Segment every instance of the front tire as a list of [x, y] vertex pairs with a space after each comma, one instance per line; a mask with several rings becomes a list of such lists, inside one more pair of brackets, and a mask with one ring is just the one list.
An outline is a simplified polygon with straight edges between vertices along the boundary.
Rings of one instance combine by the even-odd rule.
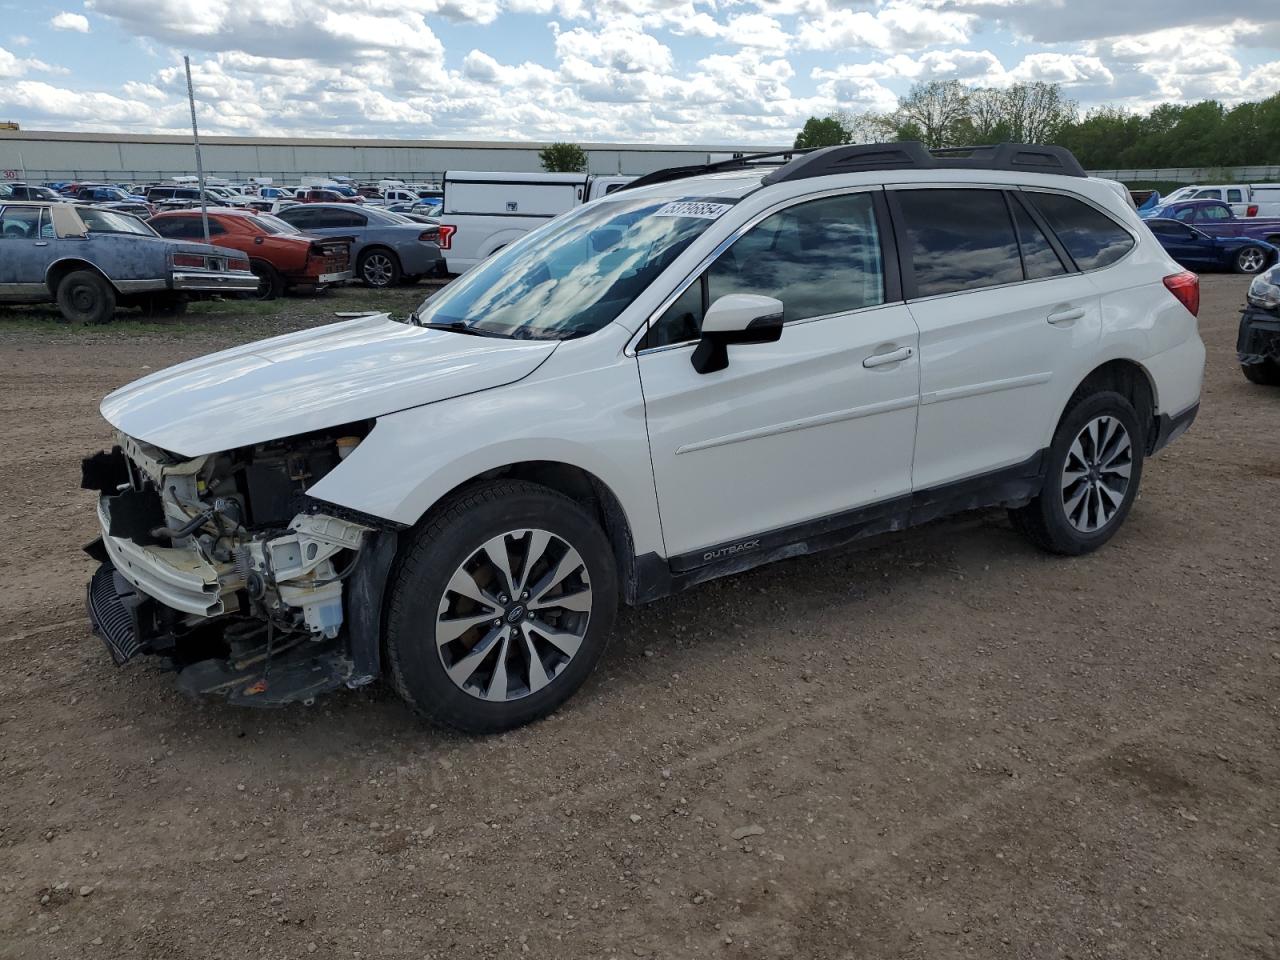
[[1092, 552], [1109, 540], [1122, 525], [1137, 495], [1142, 471], [1146, 435], [1130, 402], [1118, 393], [1107, 391], [1089, 395], [1069, 406], [1056, 431], [1049, 450], [1044, 483], [1040, 494], [1026, 506], [1009, 511], [1014, 527], [1036, 545], [1052, 553], [1071, 556]]
[[59, 308], [64, 317], [73, 324], [93, 325], [109, 323], [113, 318], [116, 306], [116, 296], [113, 287], [99, 274], [90, 270], [79, 270], [69, 273], [57, 286], [56, 297]]
[[1268, 258], [1266, 252], [1263, 248], [1255, 246], [1246, 246], [1237, 252], [1233, 265], [1236, 273], [1251, 275], [1259, 273], [1266, 267]]
[[363, 283], [370, 288], [381, 289], [392, 287], [400, 282], [402, 271], [397, 257], [389, 250], [378, 248], [363, 253], [358, 261], [357, 272]]
[[470, 733], [493, 733], [524, 725], [553, 711], [583, 683], [602, 655], [612, 630], [618, 595], [615, 565], [609, 541], [591, 515], [567, 496], [536, 484], [496, 480], [469, 488], [444, 506], [415, 535], [393, 573], [387, 617], [387, 648], [392, 683], [410, 707], [430, 720]]
[[1241, 363], [1241, 369], [1246, 379], [1252, 383], [1267, 386], [1280, 386], [1280, 363], [1270, 359], [1265, 359], [1256, 363]]

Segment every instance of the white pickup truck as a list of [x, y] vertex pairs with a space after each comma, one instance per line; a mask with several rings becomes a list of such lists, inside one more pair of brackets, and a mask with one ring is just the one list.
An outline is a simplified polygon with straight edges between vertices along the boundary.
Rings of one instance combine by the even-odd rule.
[[449, 274], [461, 274], [503, 247], [549, 220], [581, 204], [613, 192], [635, 178], [630, 176], [596, 176], [584, 174], [447, 171], [444, 180], [444, 197], [439, 241]]

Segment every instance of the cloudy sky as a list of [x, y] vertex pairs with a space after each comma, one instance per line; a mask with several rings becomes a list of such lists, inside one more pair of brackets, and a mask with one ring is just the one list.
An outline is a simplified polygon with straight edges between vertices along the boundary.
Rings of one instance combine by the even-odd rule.
[[988, 85], [1039, 79], [1058, 82], [1085, 107], [1106, 102], [1141, 109], [1163, 101], [1258, 99], [1280, 91], [1280, 0], [1247, 4], [1204, 0], [502, 0], [0, 0], [7, 31], [0, 35], [0, 120], [17, 120], [25, 129], [178, 132], [187, 122], [181, 56], [191, 54], [202, 127], [208, 133], [766, 144], [789, 142], [806, 116], [838, 110], [887, 110], [915, 79], [949, 78]]

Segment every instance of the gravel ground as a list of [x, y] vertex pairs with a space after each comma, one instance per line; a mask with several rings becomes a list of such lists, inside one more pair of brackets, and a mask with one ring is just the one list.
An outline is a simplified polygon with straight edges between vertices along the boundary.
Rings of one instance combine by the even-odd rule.
[[[185, 698], [148, 662], [117, 670], [85, 624], [81, 594], [92, 564], [78, 549], [94, 535], [91, 496], [77, 489], [79, 458], [108, 441], [97, 399], [142, 372], [261, 333], [301, 326], [364, 302], [356, 291], [255, 312], [216, 306], [176, 323], [72, 332], [39, 310], [0, 312], [0, 433], [9, 464], [0, 476], [1, 516], [16, 547], [0, 559], [0, 958], [282, 958], [697, 957], [1263, 958], [1280, 956], [1280, 738], [1277, 734], [1280, 651], [1275, 593], [1280, 392], [1246, 384], [1233, 361], [1243, 279], [1205, 277], [1201, 327], [1210, 352], [1203, 410], [1192, 432], [1150, 463], [1127, 527], [1100, 553], [1074, 561], [1044, 556], [1021, 541], [997, 511], [935, 525], [862, 549], [779, 563], [624, 614], [596, 678], [554, 718], [500, 737], [474, 740], [421, 727], [384, 688], [331, 695], [312, 707], [261, 713]], [[408, 309], [421, 292], [391, 294]]]

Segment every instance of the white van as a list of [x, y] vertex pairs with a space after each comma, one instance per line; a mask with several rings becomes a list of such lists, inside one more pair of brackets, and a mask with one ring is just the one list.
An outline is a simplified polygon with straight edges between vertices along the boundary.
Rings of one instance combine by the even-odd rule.
[[594, 176], [583, 174], [449, 171], [445, 175], [440, 244], [449, 273], [460, 274], [541, 224], [581, 204], [612, 192], [635, 179], [629, 176]]

